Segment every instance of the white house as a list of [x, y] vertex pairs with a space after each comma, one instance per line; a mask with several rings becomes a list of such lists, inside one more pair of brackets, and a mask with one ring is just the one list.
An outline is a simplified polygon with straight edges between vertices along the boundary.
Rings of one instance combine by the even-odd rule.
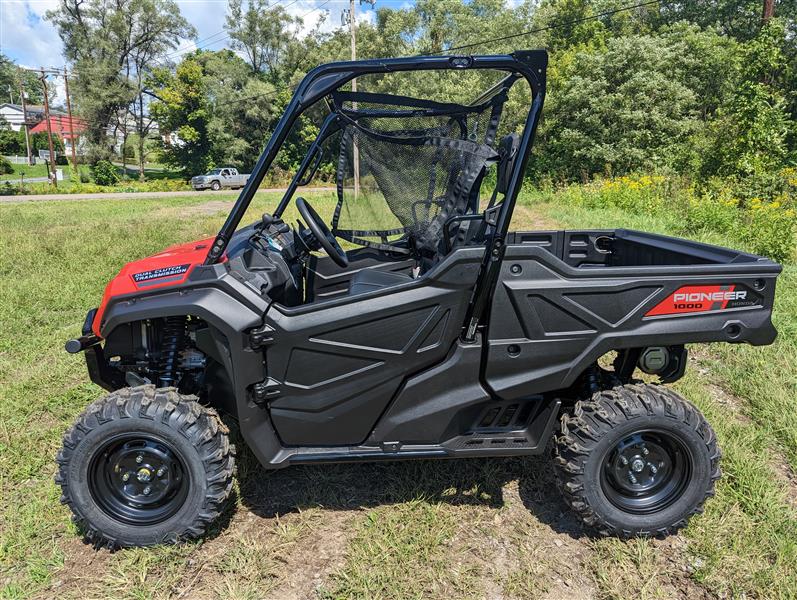
[[[23, 123], [23, 109], [21, 105], [8, 103], [4, 103], [0, 105], [0, 115], [11, 128], [14, 131], [20, 131]], [[26, 105], [26, 112], [28, 126], [33, 126], [40, 122], [44, 117], [44, 107], [40, 105]], [[64, 116], [67, 114], [61, 111], [50, 109], [51, 116]]]

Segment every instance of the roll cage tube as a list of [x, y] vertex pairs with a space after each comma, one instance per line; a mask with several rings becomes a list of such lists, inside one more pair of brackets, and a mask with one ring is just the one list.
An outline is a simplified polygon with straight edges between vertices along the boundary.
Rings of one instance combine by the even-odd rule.
[[[548, 57], [545, 50], [517, 51], [510, 55], [480, 56], [430, 56], [330, 63], [314, 68], [301, 81], [231, 211], [217, 235], [205, 260], [204, 265], [212, 265], [221, 258], [230, 239], [240, 223], [266, 173], [299, 116], [317, 101], [356, 77], [368, 74], [423, 70], [474, 69], [502, 70], [522, 75], [530, 85], [534, 98], [527, 119], [519, 152], [522, 156], [510, 181], [490, 247], [499, 239], [502, 247], [522, 177], [517, 176], [525, 169], [532, 140], [540, 115], [544, 94], [546, 70]], [[490, 273], [489, 262], [481, 266], [485, 275]], [[483, 288], [481, 279], [473, 293]], [[469, 323], [475, 314], [469, 307]], [[475, 294], [471, 304], [476, 300]]]
[[[324, 142], [331, 136], [339, 130], [337, 117], [334, 113], [330, 113], [326, 118], [319, 130], [319, 132], [305, 155], [303, 160], [285, 192], [281, 200], [273, 214], [274, 217], [281, 217], [291, 198], [299, 186], [304, 184], [305, 173], [313, 162], [313, 161], [322, 159], [321, 148]], [[317, 167], [316, 163], [313, 168]]]

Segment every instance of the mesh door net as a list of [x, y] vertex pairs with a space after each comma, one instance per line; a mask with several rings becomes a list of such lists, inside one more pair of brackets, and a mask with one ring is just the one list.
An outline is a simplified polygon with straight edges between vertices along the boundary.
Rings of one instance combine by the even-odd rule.
[[[332, 224], [334, 234], [353, 243], [395, 252], [431, 255], [438, 252], [446, 219], [478, 210], [478, 191], [486, 169], [497, 161], [498, 155], [494, 147], [495, 135], [506, 95], [505, 90], [476, 107], [368, 93], [337, 92], [332, 101], [343, 125], [337, 167], [337, 204]], [[359, 185], [355, 188], [355, 156], [359, 167], [357, 175]]]

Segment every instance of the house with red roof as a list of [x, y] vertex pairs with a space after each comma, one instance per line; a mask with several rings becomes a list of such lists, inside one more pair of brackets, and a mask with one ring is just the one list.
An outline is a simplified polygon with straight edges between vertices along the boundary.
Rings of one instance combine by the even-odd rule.
[[[69, 116], [61, 114], [51, 114], [50, 119], [50, 126], [52, 134], [60, 138], [64, 145], [65, 153], [67, 156], [71, 154], [72, 145], [74, 142], [77, 154], [81, 154], [81, 135], [87, 130], [87, 123], [82, 119], [73, 116], [71, 126]], [[46, 119], [43, 119], [30, 129], [31, 134], [43, 132], [48, 133], [48, 125]]]

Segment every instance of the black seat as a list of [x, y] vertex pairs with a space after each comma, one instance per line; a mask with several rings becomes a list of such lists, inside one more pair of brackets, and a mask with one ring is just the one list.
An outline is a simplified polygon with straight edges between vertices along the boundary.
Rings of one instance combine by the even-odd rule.
[[354, 274], [350, 282], [348, 294], [353, 295], [365, 293], [413, 281], [413, 279], [410, 275], [403, 273], [370, 269], [364, 269]]

